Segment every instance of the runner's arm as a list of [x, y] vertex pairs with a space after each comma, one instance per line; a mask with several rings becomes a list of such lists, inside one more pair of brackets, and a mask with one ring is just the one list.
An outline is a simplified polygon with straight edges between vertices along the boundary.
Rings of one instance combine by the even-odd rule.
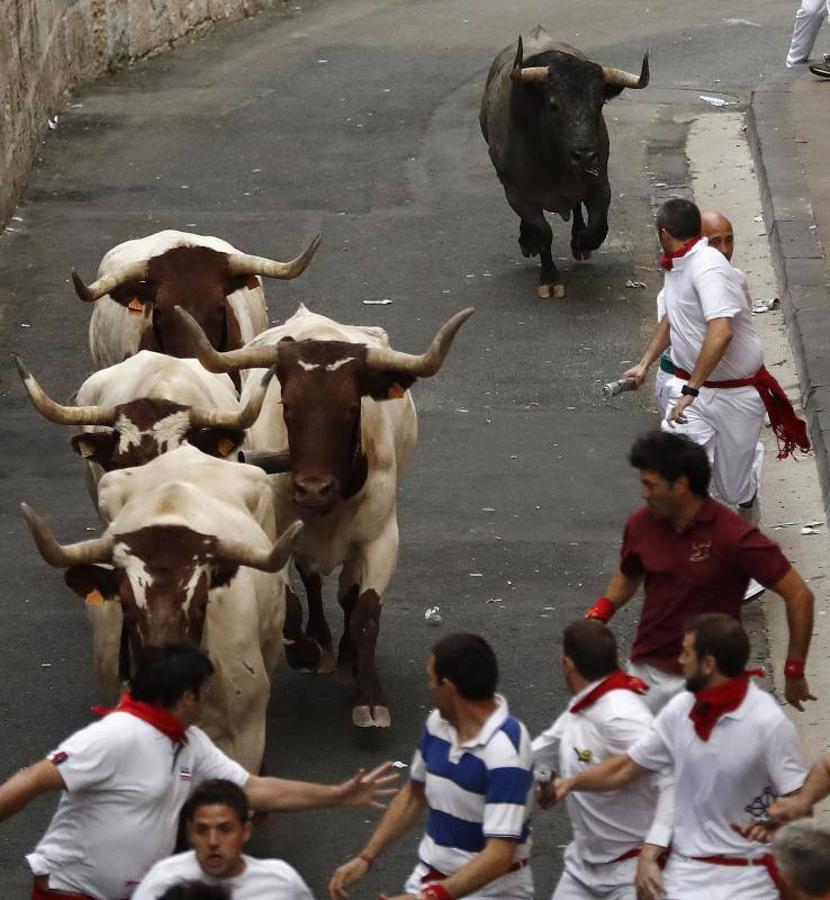
[[652, 770], [638, 765], [628, 754], [611, 757], [596, 765], [590, 767], [570, 778], [560, 778], [555, 781], [557, 801], [561, 802], [568, 794], [575, 791], [596, 792], [607, 792], [622, 788]]
[[0, 786], [0, 821], [6, 820], [21, 810], [33, 799], [45, 793], [65, 789], [65, 784], [58, 769], [51, 761], [44, 759], [17, 772]]
[[688, 381], [689, 387], [700, 388], [721, 360], [733, 337], [733, 326], [731, 317], [720, 317], [708, 320], [706, 334], [697, 361]]
[[395, 774], [388, 774], [392, 764], [387, 762], [367, 773], [361, 770], [342, 784], [329, 785], [268, 777], [251, 776], [245, 784], [244, 790], [250, 806], [257, 811], [279, 811], [283, 812], [334, 806], [368, 806], [378, 809], [386, 809], [382, 800], [397, 793], [394, 784], [399, 777]]
[[411, 829], [426, 808], [426, 801], [423, 782], [410, 780], [398, 793], [392, 801], [370, 839], [359, 854], [342, 865], [336, 870], [329, 882], [329, 896], [334, 900], [348, 897], [347, 886], [363, 878], [373, 862], [386, 848]]
[[611, 602], [617, 611], [631, 600], [637, 591], [642, 581], [642, 576], [627, 576], [619, 568], [611, 578], [605, 590], [604, 594]]
[[484, 849], [469, 862], [442, 883], [453, 898], [460, 898], [469, 895], [507, 873], [511, 867], [517, 844], [512, 839], [490, 837], [486, 841]]
[[[804, 663], [807, 657], [813, 629], [814, 605], [814, 594], [793, 567], [772, 588], [785, 601], [789, 636], [787, 660]], [[788, 703], [801, 711], [803, 701], [816, 699], [810, 692], [806, 677], [798, 678], [787, 677], [785, 681], [785, 695]]]
[[670, 345], [670, 329], [668, 317], [664, 316], [658, 324], [653, 337], [643, 354], [638, 364], [624, 372], [624, 377], [633, 377], [636, 381], [638, 387], [641, 385], [650, 367]]

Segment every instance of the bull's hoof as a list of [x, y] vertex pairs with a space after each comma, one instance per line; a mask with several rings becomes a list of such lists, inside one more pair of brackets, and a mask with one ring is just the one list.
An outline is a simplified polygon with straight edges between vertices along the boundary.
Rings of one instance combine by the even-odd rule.
[[559, 282], [554, 284], [541, 284], [538, 289], [538, 296], [543, 299], [547, 299], [551, 297], [558, 299], [565, 297], [565, 286]]
[[356, 727], [367, 728], [375, 727], [378, 728], [389, 728], [391, 725], [391, 719], [389, 711], [387, 707], [382, 705], [375, 706], [361, 705], [353, 707], [352, 714], [352, 722]]
[[332, 649], [321, 648], [320, 651], [319, 661], [316, 668], [317, 674], [330, 674], [334, 672], [336, 668], [336, 658]]

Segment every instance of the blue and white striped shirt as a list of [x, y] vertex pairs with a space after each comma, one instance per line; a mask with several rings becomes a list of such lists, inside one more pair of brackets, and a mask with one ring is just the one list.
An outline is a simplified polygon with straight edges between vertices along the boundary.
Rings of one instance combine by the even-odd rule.
[[435, 709], [428, 718], [420, 744], [414, 755], [411, 770], [411, 780], [424, 784], [429, 813], [426, 832], [419, 846], [419, 858], [424, 864], [450, 876], [483, 850], [488, 838], [503, 838], [517, 841], [514, 863], [527, 860], [530, 850], [530, 815], [533, 759], [530, 739], [526, 728], [520, 721], [510, 716], [505, 698], [496, 694], [498, 706], [474, 739], [460, 744], [456, 730]]

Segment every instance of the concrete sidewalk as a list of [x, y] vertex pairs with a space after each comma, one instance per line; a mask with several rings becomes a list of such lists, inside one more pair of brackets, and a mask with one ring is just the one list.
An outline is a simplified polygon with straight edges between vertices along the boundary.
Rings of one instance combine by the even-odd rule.
[[791, 70], [783, 69], [754, 90], [748, 118], [748, 135], [762, 189], [764, 215], [803, 393], [803, 402], [808, 418], [824, 500], [825, 514], [830, 514], [830, 261], [826, 252], [830, 245], [830, 165], [827, 148], [830, 137], [830, 80], [813, 76], [804, 66]]

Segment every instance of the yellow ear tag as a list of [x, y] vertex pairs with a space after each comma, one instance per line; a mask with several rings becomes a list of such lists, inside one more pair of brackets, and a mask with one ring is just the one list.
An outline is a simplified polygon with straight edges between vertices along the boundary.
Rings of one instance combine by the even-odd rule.
[[235, 446], [235, 443], [229, 438], [226, 437], [219, 440], [218, 451], [222, 457], [227, 457], [231, 453]]
[[144, 313], [144, 304], [138, 297], [134, 297], [129, 301], [128, 308], [128, 313], [132, 316], [142, 316]]
[[104, 604], [104, 598], [98, 589], [94, 589], [87, 594], [85, 599], [87, 606], [99, 606]]
[[79, 447], [80, 455], [84, 458], [91, 458], [94, 454], [94, 448], [91, 444], [81, 441], [79, 443]]
[[389, 389], [388, 394], [388, 399], [399, 399], [403, 397], [406, 391], [400, 384], [394, 382]]

